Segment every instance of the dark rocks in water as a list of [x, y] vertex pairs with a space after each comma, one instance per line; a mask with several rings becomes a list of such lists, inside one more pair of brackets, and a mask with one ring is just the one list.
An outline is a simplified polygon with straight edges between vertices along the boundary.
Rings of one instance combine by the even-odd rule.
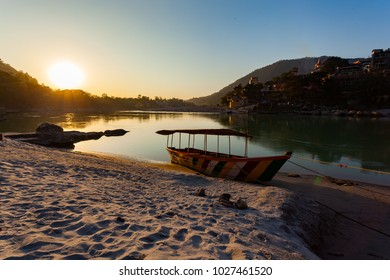
[[127, 131], [123, 129], [117, 129], [113, 130], [108, 130], [104, 131], [104, 135], [107, 137], [116, 136], [121, 136], [125, 135], [125, 134], [130, 131]]

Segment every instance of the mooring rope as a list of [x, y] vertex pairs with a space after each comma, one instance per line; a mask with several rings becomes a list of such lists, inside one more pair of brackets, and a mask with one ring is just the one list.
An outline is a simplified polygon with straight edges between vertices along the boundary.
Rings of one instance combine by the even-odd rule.
[[387, 194], [380, 192], [368, 189], [363, 187], [357, 186], [355, 185], [356, 188], [358, 188], [368, 191], [382, 195], [386, 196], [390, 196], [390, 194]]
[[367, 228], [378, 233], [390, 238], [390, 234], [386, 233], [382, 231], [372, 227], [368, 225], [358, 221], [352, 218], [347, 216], [340, 212], [332, 208], [331, 207], [316, 200], [317, 203], [323, 206], [336, 213], [336, 214], [341, 216], [362, 226]]
[[310, 171], [319, 175], [323, 177], [327, 177], [327, 176], [323, 174], [312, 169], [308, 168], [304, 166], [294, 162], [294, 161], [291, 160], [291, 157], [288, 161], [293, 164], [306, 170]]
[[[332, 178], [333, 179], [331, 176], [328, 176], [314, 170], [306, 167], [297, 163], [293, 162], [290, 158], [288, 161], [293, 164], [306, 170], [310, 171], [319, 175], [322, 177]], [[355, 183], [353, 186], [357, 188], [358, 188], [371, 192], [382, 195], [386, 196], [390, 196], [390, 194], [388, 194], [372, 190], [359, 186], [358, 187]]]
[[387, 175], [390, 175], [390, 172], [376, 170], [360, 167], [355, 166], [351, 166], [339, 163], [323, 161], [322, 160], [312, 159], [307, 158], [298, 156], [294, 156], [294, 158], [315, 162], [323, 164], [332, 165], [344, 168], [349, 168], [361, 170], [375, 173]]

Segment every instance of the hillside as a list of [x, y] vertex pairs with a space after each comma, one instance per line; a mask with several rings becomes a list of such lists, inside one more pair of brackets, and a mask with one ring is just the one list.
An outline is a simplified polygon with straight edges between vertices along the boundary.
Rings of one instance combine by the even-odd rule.
[[[267, 66], [258, 69], [239, 79], [225, 87], [219, 91], [211, 95], [197, 98], [190, 99], [189, 101], [197, 105], [213, 105], [220, 104], [222, 97], [240, 83], [244, 86], [248, 83], [250, 77], [258, 77], [259, 82], [264, 83], [281, 74], [290, 71], [293, 67], [298, 67], [298, 75], [306, 74], [310, 73], [313, 69], [315, 64], [318, 60], [318, 57], [308, 57], [304, 58], [287, 60], [282, 60]], [[324, 55], [321, 59], [327, 59]]]
[[8, 64], [4, 63], [0, 58], [0, 71], [5, 72], [7, 73], [15, 76], [18, 72], [17, 70], [12, 67]]
[[140, 95], [135, 98], [121, 98], [107, 95], [97, 96], [79, 89], [54, 90], [49, 87], [39, 83], [37, 79], [22, 71], [18, 71], [9, 65], [0, 60], [0, 116], [4, 113], [11, 112], [42, 111], [64, 111], [68, 112], [89, 111], [129, 110], [135, 109], [138, 110], [142, 109], [145, 110], [149, 109], [158, 110], [191, 110], [193, 111], [202, 109], [189, 103], [177, 98], [165, 99], [158, 97], [151, 99], [149, 97]]

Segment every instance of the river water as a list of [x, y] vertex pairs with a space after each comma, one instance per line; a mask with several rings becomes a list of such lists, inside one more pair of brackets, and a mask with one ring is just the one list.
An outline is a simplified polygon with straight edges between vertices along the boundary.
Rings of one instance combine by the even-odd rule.
[[[158, 162], [169, 162], [169, 157], [165, 149], [166, 145], [166, 137], [154, 133], [158, 130], [164, 129], [205, 128], [229, 128], [246, 132], [253, 136], [249, 143], [249, 156], [276, 155], [283, 154], [287, 151], [293, 151], [293, 157], [283, 167], [280, 171], [304, 174], [320, 174], [342, 179], [348, 179], [390, 186], [390, 119], [353, 118], [318, 116], [294, 116], [242, 114], [186, 113], [158, 112], [125, 111], [108, 114], [39, 114], [35, 113], [25, 114], [10, 114], [6, 116], [8, 120], [0, 121], [0, 132], [33, 132], [40, 123], [47, 122], [61, 125], [65, 130], [96, 131], [121, 128], [131, 131], [122, 137], [103, 137], [98, 140], [94, 140], [77, 143], [75, 150], [93, 152], [100, 152]], [[232, 136], [232, 153], [244, 154], [244, 140]], [[220, 136], [220, 152], [228, 151], [228, 140]], [[217, 138], [208, 138], [208, 149], [216, 148]], [[203, 140], [198, 138], [196, 142], [203, 147]], [[182, 146], [187, 143], [183, 135]]]

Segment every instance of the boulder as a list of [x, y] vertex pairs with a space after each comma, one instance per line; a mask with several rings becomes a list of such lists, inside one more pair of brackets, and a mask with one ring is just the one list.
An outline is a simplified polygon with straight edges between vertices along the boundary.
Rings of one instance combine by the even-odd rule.
[[108, 137], [115, 136], [121, 136], [125, 135], [125, 134], [130, 131], [127, 131], [123, 129], [117, 129], [113, 130], [106, 130], [104, 131], [104, 135]]
[[219, 201], [228, 201], [230, 202], [231, 195], [228, 193], [223, 193], [221, 196], [220, 194]]
[[105, 134], [102, 132], [90, 132], [68, 131], [64, 131], [62, 127], [54, 124], [42, 123], [36, 130], [36, 134], [37, 138], [29, 140], [30, 142], [36, 144], [44, 146], [66, 148], [74, 148], [74, 144], [81, 141], [92, 140], [96, 140], [102, 137]]
[[61, 133], [63, 132], [63, 128], [59, 126], [54, 124], [44, 123], [40, 125], [39, 126], [36, 130], [36, 133], [39, 134], [52, 134]]
[[71, 131], [67, 131], [63, 133], [63, 135], [66, 139], [67, 137], [70, 139], [75, 143], [77, 142], [89, 140], [96, 140], [101, 138], [104, 134], [103, 132], [87, 132]]
[[241, 198], [239, 198], [234, 204], [235, 208], [242, 210], [244, 210], [248, 208], [247, 202]]
[[218, 200], [222, 205], [227, 206], [233, 206], [233, 202], [230, 201], [231, 195], [228, 193], [224, 193], [221, 195], [220, 196]]
[[196, 190], [196, 195], [202, 197], [206, 196], [206, 193], [204, 188], [201, 188]]

